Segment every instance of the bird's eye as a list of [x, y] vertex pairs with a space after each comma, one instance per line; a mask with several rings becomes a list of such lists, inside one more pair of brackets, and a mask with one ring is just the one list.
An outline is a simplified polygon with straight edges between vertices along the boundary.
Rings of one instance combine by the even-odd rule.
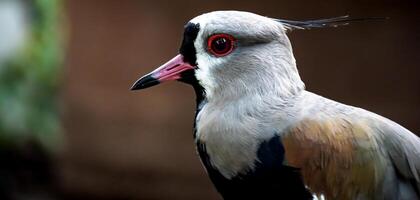
[[235, 43], [235, 39], [233, 36], [226, 34], [217, 34], [210, 36], [207, 42], [207, 47], [209, 52], [218, 57], [226, 56], [227, 55], [231, 53], [234, 48]]

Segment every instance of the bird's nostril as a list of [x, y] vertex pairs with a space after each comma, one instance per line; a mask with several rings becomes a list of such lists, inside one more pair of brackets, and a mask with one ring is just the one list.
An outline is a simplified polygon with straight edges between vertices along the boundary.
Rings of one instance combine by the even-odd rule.
[[166, 69], [166, 71], [169, 71], [176, 67], [177, 67], [181, 64], [177, 64], [173, 66]]

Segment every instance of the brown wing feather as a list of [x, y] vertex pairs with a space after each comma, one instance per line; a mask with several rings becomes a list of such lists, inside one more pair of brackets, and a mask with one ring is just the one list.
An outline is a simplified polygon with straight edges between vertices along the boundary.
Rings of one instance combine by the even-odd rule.
[[357, 122], [357, 123], [342, 119], [336, 119], [332, 120], [304, 120], [291, 129], [282, 139], [286, 152], [286, 159], [289, 165], [296, 167], [301, 168], [305, 182], [312, 191], [318, 194], [322, 194], [328, 199], [356, 199], [360, 198], [373, 199], [375, 189], [385, 171], [384, 166], [387, 166], [386, 160], [383, 154], [379, 150], [378, 144], [372, 134], [372, 131], [366, 123], [362, 121]]

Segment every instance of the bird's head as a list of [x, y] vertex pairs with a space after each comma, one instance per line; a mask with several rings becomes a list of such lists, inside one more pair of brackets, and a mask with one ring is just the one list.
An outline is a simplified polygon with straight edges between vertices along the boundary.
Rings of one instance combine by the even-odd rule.
[[299, 76], [296, 66], [290, 42], [286, 34], [286, 30], [294, 28], [303, 29], [343, 24], [346, 17], [342, 17], [323, 20], [299, 21], [282, 20], [270, 18], [247, 12], [233, 11], [215, 11], [198, 16], [188, 22], [185, 27], [183, 40], [178, 55], [160, 67], [136, 81], [132, 88], [134, 90], [146, 88], [170, 80], [176, 80], [191, 84], [200, 92], [204, 93], [207, 99], [216, 98], [234, 98], [246, 95], [264, 94], [287, 96], [295, 94], [304, 89], [304, 85]]

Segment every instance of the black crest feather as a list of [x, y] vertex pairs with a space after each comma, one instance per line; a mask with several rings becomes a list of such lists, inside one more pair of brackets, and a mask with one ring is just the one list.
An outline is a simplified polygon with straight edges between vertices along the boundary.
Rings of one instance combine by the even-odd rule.
[[342, 16], [331, 18], [314, 20], [298, 21], [293, 20], [275, 19], [274, 20], [283, 24], [286, 28], [295, 29], [309, 29], [316, 28], [335, 27], [347, 25], [351, 22], [360, 21], [382, 20], [389, 19], [387, 18], [380, 17], [360, 18], [350, 18], [349, 15], [345, 15], [343, 16]]

